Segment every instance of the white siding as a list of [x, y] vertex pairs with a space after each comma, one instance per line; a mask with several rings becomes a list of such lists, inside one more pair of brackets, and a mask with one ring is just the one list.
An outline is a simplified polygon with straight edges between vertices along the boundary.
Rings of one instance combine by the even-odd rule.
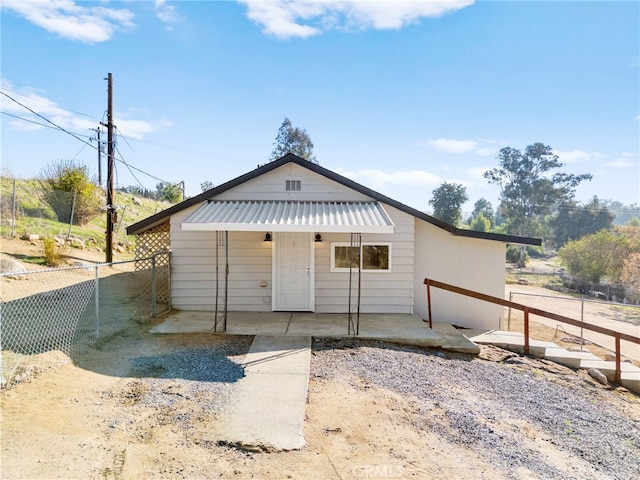
[[[391, 272], [371, 272], [363, 271], [361, 275], [361, 313], [413, 313], [413, 292], [414, 264], [413, 258], [414, 226], [413, 217], [387, 205], [383, 205], [395, 225], [395, 234], [362, 234], [362, 242], [372, 242], [391, 243]], [[324, 313], [344, 313], [348, 312], [349, 272], [331, 272], [331, 242], [350, 242], [350, 234], [322, 234], [322, 243], [316, 243], [316, 278], [316, 311]], [[358, 276], [353, 274], [352, 283], [352, 305], [356, 305]]]
[[[458, 237], [416, 218], [416, 221], [415, 313], [428, 319], [426, 288], [423, 282], [425, 278], [429, 278], [504, 299], [504, 270], [505, 244], [495, 241]], [[503, 307], [449, 292], [432, 287], [431, 292], [433, 321], [438, 322], [446, 322], [472, 328], [500, 328], [503, 311]]]
[[[371, 201], [371, 198], [295, 164], [291, 163], [282, 166], [275, 170], [248, 181], [216, 196], [215, 200], [298, 200], [321, 201]], [[287, 192], [285, 188], [286, 180], [294, 180], [301, 180], [301, 190]]]
[[[412, 216], [388, 206], [383, 205], [396, 227], [394, 234], [363, 234], [362, 242], [392, 242], [392, 272], [362, 272], [361, 313], [411, 313], [413, 309], [413, 246], [414, 236]], [[176, 308], [186, 310], [213, 310], [215, 303], [215, 232], [194, 232], [181, 230], [180, 223], [199, 207], [197, 205], [171, 216], [172, 259], [172, 285], [173, 303]], [[272, 245], [263, 241], [265, 232], [229, 232], [229, 311], [270, 311], [272, 290]], [[218, 199], [269, 199], [368, 201], [372, 199], [294, 164], [290, 164], [239, 186], [215, 198]], [[349, 273], [330, 271], [331, 242], [349, 242], [349, 234], [332, 234], [321, 232], [323, 241], [315, 244], [315, 311], [326, 313], [347, 313]], [[301, 179], [301, 192], [284, 192], [285, 179]], [[224, 262], [224, 248], [220, 247], [219, 279], [223, 282]], [[357, 276], [353, 277], [353, 304], [356, 300]], [[220, 302], [224, 290], [220, 284]], [[266, 281], [267, 287], [259, 286]]]
[[[215, 309], [216, 272], [216, 259], [215, 255], [216, 239], [216, 232], [197, 232], [181, 230], [180, 224], [198, 205], [172, 216], [171, 221], [172, 275], [172, 303], [177, 309], [210, 311]], [[229, 232], [229, 285], [228, 307], [230, 311], [271, 311], [271, 297], [272, 261], [271, 244], [264, 242], [264, 232]], [[225, 246], [220, 246], [218, 250], [219, 256], [219, 307], [222, 308], [224, 295]]]

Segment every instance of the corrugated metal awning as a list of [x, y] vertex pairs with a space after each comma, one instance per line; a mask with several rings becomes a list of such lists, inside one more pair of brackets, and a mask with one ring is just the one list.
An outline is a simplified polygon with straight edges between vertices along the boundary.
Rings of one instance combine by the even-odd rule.
[[377, 202], [339, 202], [317, 201], [209, 201], [201, 206], [180, 225], [183, 230], [200, 231], [266, 231], [289, 232], [328, 232], [365, 233], [393, 233], [394, 225], [382, 205]]

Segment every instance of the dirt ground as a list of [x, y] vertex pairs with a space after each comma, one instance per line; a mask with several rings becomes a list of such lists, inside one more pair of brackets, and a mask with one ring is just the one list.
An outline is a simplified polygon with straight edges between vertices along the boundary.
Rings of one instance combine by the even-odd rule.
[[[454, 444], [444, 435], [421, 429], [416, 417], [415, 398], [361, 382], [349, 376], [310, 379], [304, 431], [307, 442], [305, 449], [289, 452], [254, 452], [219, 444], [216, 437], [218, 411], [191, 391], [191, 382], [176, 378], [161, 381], [139, 375], [135, 369], [135, 359], [181, 348], [227, 348], [237, 337], [205, 334], [163, 335], [148, 334], [149, 325], [134, 324], [128, 330], [82, 355], [70, 358], [59, 352], [47, 352], [50, 368], [35, 369], [20, 384], [0, 392], [2, 407], [0, 473], [7, 479], [134, 479], [176, 478], [301, 479], [412, 478], [491, 479], [514, 478], [492, 464], [471, 445]], [[556, 448], [549, 439], [524, 432], [528, 443], [580, 477], [582, 464]], [[640, 422], [640, 404], [635, 396], [621, 390], [614, 397], [616, 404]], [[488, 361], [500, 361], [502, 357], [496, 349], [484, 348], [481, 356]], [[607, 388], [595, 384], [583, 376], [586, 395]], [[211, 403], [224, 405], [224, 386], [212, 385], [218, 395]], [[241, 363], [242, 355], [231, 348], [230, 360]], [[26, 253], [33, 254], [34, 247], [17, 243]], [[533, 361], [526, 368], [539, 372], [540, 365]], [[516, 478], [539, 478], [528, 471]], [[561, 368], [563, 375], [584, 375]], [[8, 242], [3, 239], [2, 252], [7, 253]], [[161, 397], [164, 405], [148, 400]], [[85, 257], [88, 252], [74, 252], [77, 257]]]

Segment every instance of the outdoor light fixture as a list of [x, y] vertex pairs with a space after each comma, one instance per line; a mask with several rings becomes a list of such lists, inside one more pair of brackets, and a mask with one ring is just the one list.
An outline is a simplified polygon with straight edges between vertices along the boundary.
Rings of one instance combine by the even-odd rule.
[[315, 236], [315, 242], [322, 242], [322, 238], [320, 233], [317, 233]]
[[265, 235], [264, 242], [271, 242], [272, 240], [271, 234], [268, 231]]

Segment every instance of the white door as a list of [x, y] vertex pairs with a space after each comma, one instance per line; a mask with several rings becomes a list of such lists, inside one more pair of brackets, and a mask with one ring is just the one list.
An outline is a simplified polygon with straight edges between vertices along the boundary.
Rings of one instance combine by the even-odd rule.
[[272, 306], [274, 311], [313, 311], [314, 307], [313, 282], [314, 274], [313, 233], [307, 232], [275, 232], [273, 240], [273, 297]]

